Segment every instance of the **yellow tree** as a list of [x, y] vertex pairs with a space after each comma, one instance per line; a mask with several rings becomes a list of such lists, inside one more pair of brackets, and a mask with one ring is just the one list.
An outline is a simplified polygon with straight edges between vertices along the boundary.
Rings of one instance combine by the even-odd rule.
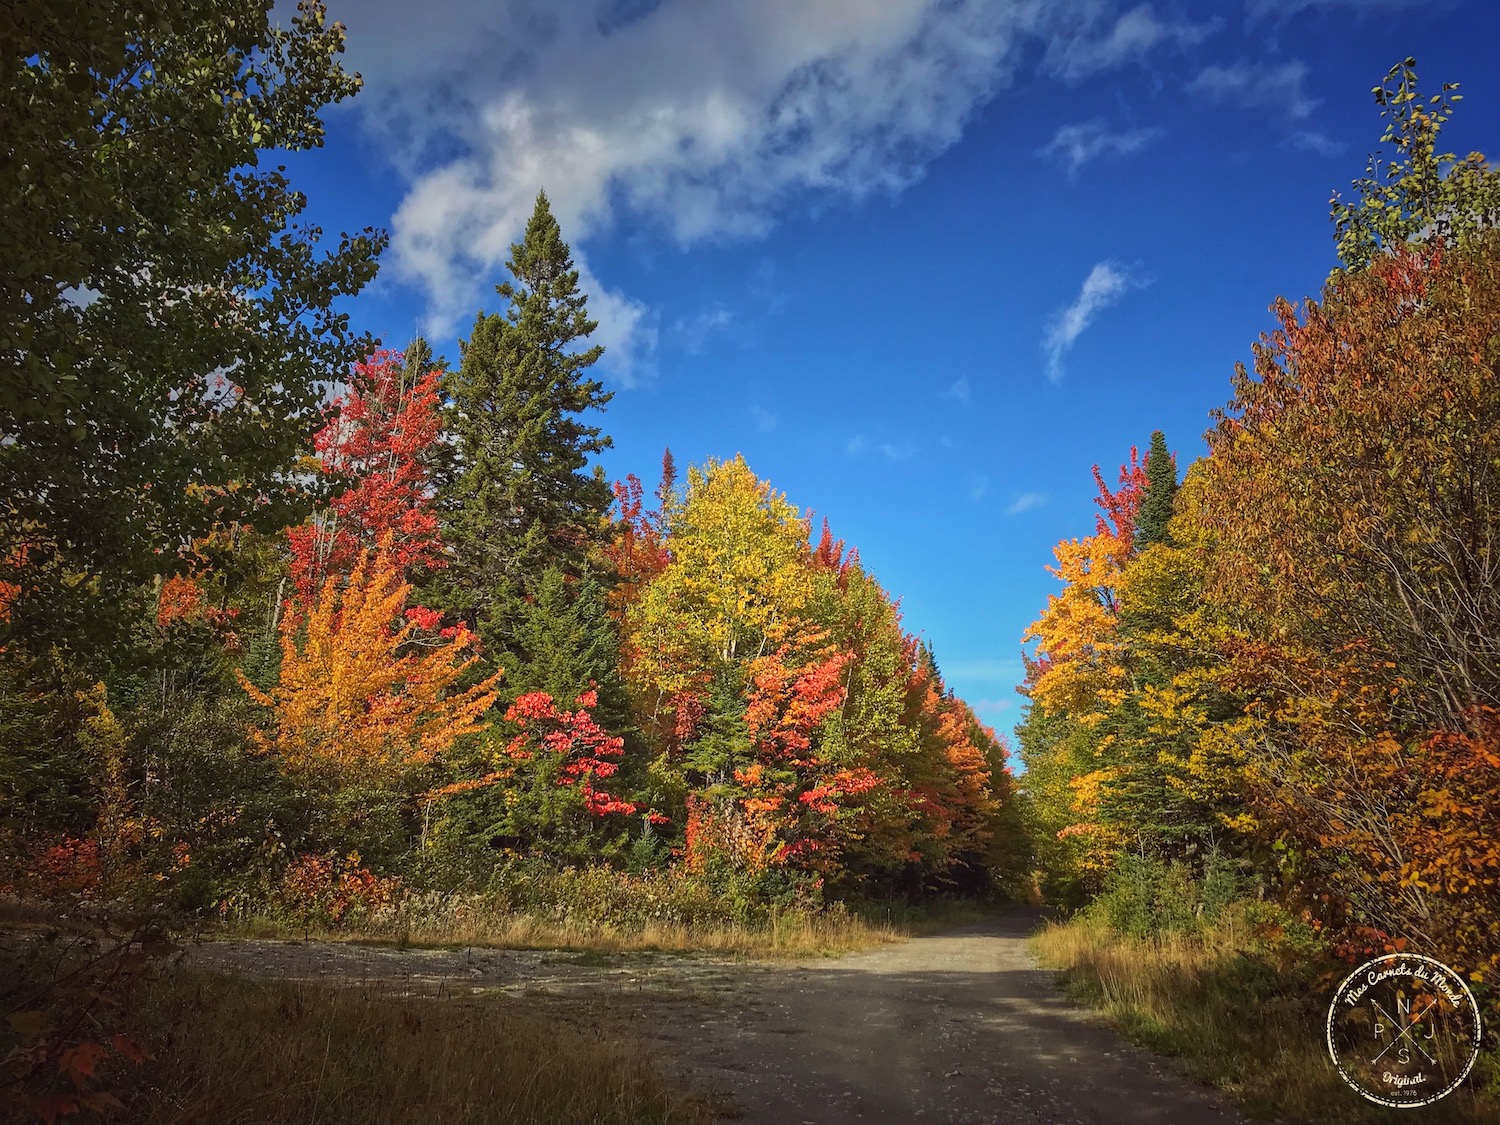
[[1135, 791], [1155, 793], [1155, 810], [1135, 810], [1137, 822], [1149, 824], [1152, 811], [1158, 816], [1154, 835], [1198, 842], [1221, 837], [1221, 828], [1243, 835], [1254, 827], [1245, 805], [1244, 744], [1256, 734], [1256, 718], [1246, 713], [1225, 655], [1244, 642], [1221, 610], [1205, 598], [1204, 585], [1215, 539], [1204, 523], [1203, 486], [1207, 463], [1199, 460], [1189, 470], [1177, 494], [1166, 540], [1145, 546], [1123, 571], [1118, 590], [1121, 633], [1128, 652], [1132, 683], [1129, 712], [1132, 722], [1123, 723], [1118, 759], [1127, 765]]
[[270, 731], [252, 730], [252, 738], [263, 751], [276, 754], [288, 770], [320, 777], [336, 784], [352, 782], [387, 784], [449, 749], [457, 739], [478, 729], [479, 718], [494, 704], [500, 672], [460, 693], [453, 689], [476, 660], [473, 636], [462, 625], [420, 645], [436, 615], [405, 605], [410, 591], [395, 557], [384, 546], [361, 557], [342, 590], [337, 576], [328, 578], [312, 608], [284, 615], [280, 629], [282, 662], [278, 684], [264, 692], [240, 674], [240, 683], [254, 700], [271, 711]]
[[1128, 837], [1100, 817], [1104, 794], [1117, 775], [1109, 759], [1114, 735], [1100, 728], [1108, 714], [1126, 698], [1130, 685], [1120, 627], [1119, 589], [1134, 549], [1135, 520], [1147, 479], [1134, 448], [1129, 463], [1121, 467], [1119, 489], [1111, 491], [1095, 466], [1094, 473], [1100, 494], [1096, 502], [1109, 518], [1098, 517], [1094, 536], [1060, 542], [1054, 550], [1057, 566], [1047, 568], [1065, 585], [1022, 637], [1039, 642], [1024, 691], [1031, 701], [1021, 732], [1032, 811], [1044, 833], [1064, 842], [1058, 862], [1087, 879], [1098, 878], [1128, 841]]
[[1049, 596], [1047, 607], [1023, 636], [1023, 641], [1039, 641], [1037, 672], [1028, 688], [1029, 698], [1048, 711], [1067, 712], [1086, 724], [1097, 721], [1106, 709], [1123, 699], [1127, 680], [1119, 659], [1121, 652], [1117, 595], [1129, 548], [1108, 531], [1084, 538], [1059, 542], [1054, 549], [1057, 566], [1047, 568], [1065, 585], [1062, 593]]
[[668, 541], [671, 560], [628, 613], [633, 673], [642, 684], [670, 696], [692, 686], [694, 673], [773, 652], [793, 634], [814, 591], [806, 521], [784, 496], [756, 477], [741, 455], [728, 462], [709, 461], [702, 469], [691, 467], [686, 496], [671, 514]]

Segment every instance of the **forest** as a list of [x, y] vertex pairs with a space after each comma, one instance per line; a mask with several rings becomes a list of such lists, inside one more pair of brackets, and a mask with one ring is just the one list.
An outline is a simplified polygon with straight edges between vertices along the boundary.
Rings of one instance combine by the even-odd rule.
[[[1208, 431], [1208, 455], [1182, 467], [1161, 431], [1098, 484], [1093, 532], [1055, 546], [1057, 592], [1030, 626], [1017, 753], [947, 686], [937, 659], [851, 545], [735, 455], [608, 480], [594, 459], [610, 446], [587, 293], [545, 193], [452, 363], [418, 337], [396, 350], [351, 329], [348, 304], [375, 276], [385, 233], [370, 229], [331, 240], [299, 218], [308, 202], [262, 154], [318, 148], [324, 111], [360, 88], [339, 64], [344, 29], [306, 0], [290, 25], [178, 13], [174, 3], [0, 16], [27, 60], [2, 76], [17, 173], [0, 177], [5, 242], [0, 302], [0, 899], [123, 918], [153, 942], [187, 930], [465, 942], [531, 918], [530, 939], [701, 947], [704, 932], [777, 934], [952, 901], [1048, 903], [1079, 926], [1143, 944], [1237, 919], [1283, 992], [1378, 951], [1431, 951], [1460, 970], [1500, 1029], [1500, 172], [1438, 149], [1456, 87], [1423, 97], [1410, 59], [1376, 89], [1392, 151], [1332, 205], [1339, 263], [1315, 300], [1283, 301]], [[48, 1121], [113, 1108], [99, 1060], [140, 1061], [134, 1026], [102, 985], [41, 1015], [10, 994], [4, 1099]], [[1500, 1084], [1493, 1042], [1478, 1077]]]
[[[1424, 98], [1409, 58], [1374, 89], [1394, 156], [1373, 159], [1350, 199], [1331, 201], [1339, 263], [1314, 301], [1274, 303], [1275, 328], [1255, 344], [1253, 370], [1241, 365], [1207, 435], [1209, 453], [1181, 470], [1160, 430], [1110, 478], [1094, 466], [1099, 511], [1092, 534], [1057, 543], [1052, 573], [1062, 585], [1029, 629], [1025, 717], [1017, 731], [1039, 871], [1051, 899], [1074, 905], [1119, 937], [1151, 940], [1246, 922], [1292, 986], [1271, 990], [1279, 997], [1329, 988], [1328, 974], [1378, 954], [1411, 950], [1434, 955], [1461, 970], [1488, 1015], [1490, 1052], [1500, 1014], [1500, 479], [1500, 177], [1480, 156], [1439, 152], [1439, 134], [1459, 98], [1452, 84]], [[1494, 1088], [1493, 1052], [1478, 1067]]]
[[[937, 664], [857, 553], [735, 457], [677, 470], [668, 449], [650, 493], [635, 475], [611, 484], [589, 461], [611, 443], [598, 424], [611, 395], [588, 371], [602, 355], [567, 245], [543, 193], [498, 289], [501, 311], [478, 314], [452, 367], [417, 339], [398, 352], [351, 334], [336, 304], [372, 277], [382, 235], [365, 231], [323, 256], [310, 232], [289, 224], [301, 201], [279, 172], [229, 173], [262, 146], [316, 144], [320, 102], [354, 92], [335, 62], [341, 31], [308, 4], [295, 27], [259, 49], [284, 64], [286, 86], [263, 105], [247, 72], [205, 77], [242, 83], [204, 161], [145, 195], [97, 195], [61, 176], [22, 188], [40, 222], [83, 196], [109, 208], [187, 209], [190, 219], [159, 245], [152, 215], [100, 214], [102, 224], [141, 221], [140, 240], [71, 247], [69, 257], [29, 263], [8, 298], [22, 348], [8, 353], [0, 691], [0, 815], [7, 893], [151, 901], [207, 918], [279, 917], [317, 926], [439, 909], [459, 892], [519, 894], [544, 874], [595, 866], [616, 874], [627, 899], [639, 877], [685, 904], [749, 920], [775, 908], [942, 893], [988, 894], [1021, 872], [1018, 813], [1003, 744], [945, 684]], [[99, 139], [171, 110], [171, 88], [117, 85]], [[146, 154], [131, 154], [113, 174], [155, 175]], [[244, 218], [228, 240], [215, 229], [226, 206]]]

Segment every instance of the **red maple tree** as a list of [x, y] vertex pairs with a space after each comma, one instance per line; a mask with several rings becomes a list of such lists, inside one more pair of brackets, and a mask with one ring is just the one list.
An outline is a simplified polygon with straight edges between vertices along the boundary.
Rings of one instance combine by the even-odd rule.
[[430, 478], [430, 453], [440, 437], [439, 374], [435, 369], [417, 377], [407, 370], [402, 353], [382, 350], [356, 366], [348, 395], [331, 403], [332, 417], [315, 438], [319, 471], [344, 478], [347, 484], [334, 495], [327, 509], [288, 533], [293, 581], [304, 604], [309, 606], [328, 576], [349, 573], [362, 552], [388, 541], [394, 563], [403, 571], [418, 567], [433, 569], [444, 565]]

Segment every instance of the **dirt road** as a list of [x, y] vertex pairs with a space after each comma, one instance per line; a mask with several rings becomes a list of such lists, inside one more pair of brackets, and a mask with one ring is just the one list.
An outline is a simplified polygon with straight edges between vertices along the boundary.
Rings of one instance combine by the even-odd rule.
[[417, 991], [523, 997], [575, 1022], [600, 1022], [647, 1044], [665, 1071], [691, 1084], [745, 1125], [904, 1125], [921, 1122], [973, 1125], [1208, 1125], [1240, 1125], [1242, 1118], [1165, 1063], [1130, 1046], [1065, 1000], [1027, 954], [1025, 939], [1037, 921], [1030, 912], [1015, 912], [974, 926], [838, 959], [782, 965], [648, 954], [603, 957], [523, 951], [418, 951], [335, 945], [223, 943], [202, 947], [199, 964], [258, 974], [321, 980], [370, 981]]

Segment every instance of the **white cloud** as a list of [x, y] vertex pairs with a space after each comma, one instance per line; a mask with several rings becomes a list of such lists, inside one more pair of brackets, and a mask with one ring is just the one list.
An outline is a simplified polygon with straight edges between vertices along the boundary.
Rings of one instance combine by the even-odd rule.
[[979, 474], [970, 479], [969, 496], [971, 502], [977, 503], [983, 499], [988, 492], [990, 480], [989, 476], [985, 474]]
[[909, 441], [905, 441], [899, 444], [888, 442], [879, 445], [878, 450], [886, 459], [894, 461], [907, 460], [915, 454], [917, 448]]
[[1161, 130], [1154, 128], [1145, 128], [1112, 133], [1101, 120], [1061, 126], [1049, 144], [1037, 150], [1036, 155], [1043, 158], [1054, 158], [1064, 167], [1070, 179], [1075, 178], [1080, 168], [1088, 162], [1108, 154], [1124, 155], [1139, 151], [1160, 134]]
[[[539, 189], [545, 186], [566, 236], [576, 244], [610, 227], [624, 210], [661, 224], [683, 245], [708, 237], [763, 234], [787, 194], [809, 190], [853, 198], [900, 191], [920, 176], [928, 160], [957, 141], [972, 109], [1007, 79], [1022, 35], [1038, 23], [1040, 8], [1028, 0], [888, 0], [876, 6], [844, 0], [717, 0], [710, 4], [667, 0], [620, 26], [596, 0], [486, 4], [473, 0], [435, 0], [414, 20], [410, 7], [387, 0], [349, 9], [351, 61], [372, 77], [362, 107], [382, 135], [413, 138], [415, 181], [392, 220], [394, 266], [426, 291], [435, 326], [455, 326], [499, 271]], [[627, 301], [620, 337], [635, 323]]]
[[1099, 313], [1118, 302], [1128, 289], [1141, 283], [1122, 266], [1105, 260], [1095, 265], [1085, 280], [1076, 299], [1053, 317], [1044, 335], [1043, 346], [1047, 354], [1048, 378], [1055, 382], [1060, 380], [1063, 374], [1062, 359], [1078, 338], [1093, 322]]
[[962, 404], [968, 404], [971, 396], [971, 385], [967, 376], [962, 376], [943, 392], [941, 397], [954, 400]]
[[1007, 515], [1016, 515], [1045, 504], [1049, 498], [1043, 493], [1028, 492], [1020, 495], [1012, 502], [1006, 510]]
[[1310, 130], [1299, 130], [1290, 136], [1286, 143], [1292, 147], [1327, 158], [1335, 158], [1343, 154], [1347, 148], [1346, 143], [1335, 141], [1318, 131]]
[[1105, 30], [1099, 32], [1099, 23], [1108, 22], [1109, 6], [1096, 2], [1086, 6], [1089, 34], [1070, 38], [1053, 40], [1045, 60], [1051, 70], [1067, 81], [1075, 82], [1090, 75], [1142, 57], [1159, 45], [1172, 43], [1181, 47], [1194, 45], [1218, 28], [1217, 20], [1201, 25], [1185, 23], [1166, 23], [1157, 18], [1151, 4], [1142, 4], [1122, 14]]
[[655, 314], [642, 303], [601, 284], [580, 261], [580, 285], [589, 296], [588, 313], [599, 325], [589, 339], [590, 344], [603, 344], [611, 362], [611, 368], [627, 385], [652, 373], [658, 338]]
[[1353, 9], [1355, 17], [1374, 10], [1387, 10], [1419, 6], [1432, 7], [1432, 0], [1248, 0], [1247, 11], [1252, 20], [1263, 19], [1282, 22], [1309, 9], [1324, 8]]
[[1201, 93], [1214, 100], [1230, 102], [1246, 108], [1266, 108], [1280, 111], [1295, 119], [1307, 118], [1321, 102], [1308, 96], [1303, 87], [1308, 71], [1306, 62], [1294, 59], [1279, 65], [1254, 65], [1243, 61], [1230, 66], [1208, 66], [1188, 86], [1189, 92]]
[[[703, 239], [761, 235], [804, 197], [850, 199], [898, 193], [920, 178], [931, 159], [956, 143], [973, 111], [1009, 82], [1031, 47], [1043, 44], [1043, 69], [1070, 80], [1197, 34], [1163, 23], [1143, 4], [1117, 17], [1106, 0], [459, 0], [425, 0], [419, 12], [403, 0], [334, 0], [334, 13], [349, 25], [349, 64], [367, 78], [355, 108], [410, 186], [392, 219], [392, 272], [423, 290], [429, 334], [443, 335], [462, 325], [500, 279], [511, 241], [520, 235], [538, 189], [543, 187], [586, 275], [588, 242], [628, 217], [642, 230], [656, 225], [684, 246]], [[598, 319], [608, 367], [626, 379], [651, 369], [657, 321], [639, 302], [587, 275], [591, 314]]]
[[693, 356], [702, 354], [711, 336], [728, 328], [735, 321], [735, 313], [721, 305], [717, 305], [712, 308], [703, 310], [691, 317], [677, 319], [672, 326], [673, 333], [680, 339], [684, 351]]
[[868, 446], [867, 440], [861, 435], [856, 435], [848, 440], [845, 447], [847, 455], [851, 457], [856, 457], [861, 455]]

